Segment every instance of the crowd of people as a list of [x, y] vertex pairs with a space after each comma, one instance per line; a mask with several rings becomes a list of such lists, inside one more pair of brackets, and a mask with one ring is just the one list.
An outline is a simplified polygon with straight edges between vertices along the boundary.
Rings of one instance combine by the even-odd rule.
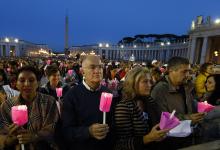
[[[162, 64], [157, 60], [153, 60], [150, 64], [134, 62], [119, 62], [102, 60], [98, 55], [88, 55], [78, 60], [50, 58], [45, 59], [41, 58], [18, 58], [13, 60], [5, 59], [1, 59], [0, 64], [0, 134], [0, 149], [7, 150], [19, 150], [24, 145], [23, 149], [32, 150], [99, 150], [103, 149], [112, 150], [142, 150], [177, 149], [211, 141], [220, 139], [220, 75], [214, 72], [214, 64], [210, 63], [205, 63], [200, 66], [195, 65], [191, 65], [188, 59], [181, 57], [174, 57], [170, 58], [167, 64]], [[176, 137], [168, 135], [171, 129], [160, 129], [160, 120], [162, 111], [171, 113], [175, 109], [175, 115], [180, 121], [190, 120], [192, 132], [188, 136]], [[19, 126], [13, 122], [11, 113], [12, 107], [19, 105], [26, 105], [28, 109], [28, 120], [26, 124]], [[103, 113], [99, 110], [100, 98], [103, 92], [112, 93], [113, 98], [110, 110], [106, 115], [106, 122], [103, 124]], [[213, 106], [216, 106], [213, 110], [207, 113], [203, 112], [198, 112], [198, 103], [206, 101]], [[57, 96], [57, 88], [62, 88], [62, 94]]]

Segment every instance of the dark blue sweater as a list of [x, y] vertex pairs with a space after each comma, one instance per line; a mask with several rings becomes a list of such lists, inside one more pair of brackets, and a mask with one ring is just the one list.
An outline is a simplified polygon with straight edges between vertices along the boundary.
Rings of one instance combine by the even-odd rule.
[[[102, 123], [103, 115], [103, 114], [99, 109], [99, 104], [102, 91], [103, 92], [112, 92], [103, 86], [97, 91], [92, 92], [87, 89], [86, 88], [83, 84], [81, 84], [69, 90], [65, 97], [64, 98], [64, 106], [62, 114], [63, 130], [64, 135], [66, 139], [69, 143], [69, 149], [80, 150], [93, 150], [110, 149], [111, 144], [109, 143], [110, 141], [110, 136], [108, 135], [105, 139], [101, 140], [97, 140], [93, 138], [89, 135], [89, 126], [95, 123]], [[111, 126], [112, 115], [112, 111], [108, 113], [107, 114], [107, 121], [106, 121], [109, 126]], [[111, 109], [115, 106], [112, 106], [111, 108]]]

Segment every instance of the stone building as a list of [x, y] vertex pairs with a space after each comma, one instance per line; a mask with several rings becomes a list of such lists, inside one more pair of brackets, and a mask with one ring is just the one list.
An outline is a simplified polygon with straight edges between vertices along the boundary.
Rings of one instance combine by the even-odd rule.
[[23, 57], [28, 56], [32, 57], [43, 56], [50, 56], [51, 52], [51, 49], [47, 46], [49, 45], [43, 44], [37, 44], [30, 42], [22, 40], [20, 40], [16, 38], [10, 38], [6, 37], [4, 38], [0, 38], [0, 57]]
[[202, 16], [198, 16], [195, 22], [193, 20], [191, 28], [189, 32], [190, 38], [189, 46], [189, 50], [188, 57], [192, 63], [202, 64], [205, 62], [213, 62], [219, 64], [220, 64], [219, 54], [220, 50], [220, 21], [219, 19], [213, 20], [209, 16], [205, 18]]

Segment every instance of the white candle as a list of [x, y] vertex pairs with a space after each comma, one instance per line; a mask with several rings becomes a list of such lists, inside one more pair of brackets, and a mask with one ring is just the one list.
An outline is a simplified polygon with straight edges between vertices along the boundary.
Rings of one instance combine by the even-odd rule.
[[173, 110], [173, 112], [171, 114], [169, 119], [172, 119], [176, 111], [177, 110]]
[[106, 112], [103, 112], [103, 124], [106, 124]]
[[24, 145], [25, 144], [21, 144], [21, 150], [25, 150]]

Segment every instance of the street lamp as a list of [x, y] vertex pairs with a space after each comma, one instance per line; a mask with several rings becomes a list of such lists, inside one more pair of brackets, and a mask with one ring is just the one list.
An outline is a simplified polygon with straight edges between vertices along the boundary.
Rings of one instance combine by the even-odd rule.
[[15, 40], [14, 38], [14, 42], [17, 43], [20, 41], [16, 38]]
[[214, 51], [214, 56], [218, 57], [217, 56], [219, 55], [218, 51]]
[[5, 40], [5, 42], [8, 42], [6, 43], [10, 42], [9, 38], [6, 37]]
[[220, 23], [220, 19], [216, 19], [215, 22], [215, 24], [219, 24]]
[[102, 43], [99, 43], [99, 47], [102, 47], [103, 46]]

